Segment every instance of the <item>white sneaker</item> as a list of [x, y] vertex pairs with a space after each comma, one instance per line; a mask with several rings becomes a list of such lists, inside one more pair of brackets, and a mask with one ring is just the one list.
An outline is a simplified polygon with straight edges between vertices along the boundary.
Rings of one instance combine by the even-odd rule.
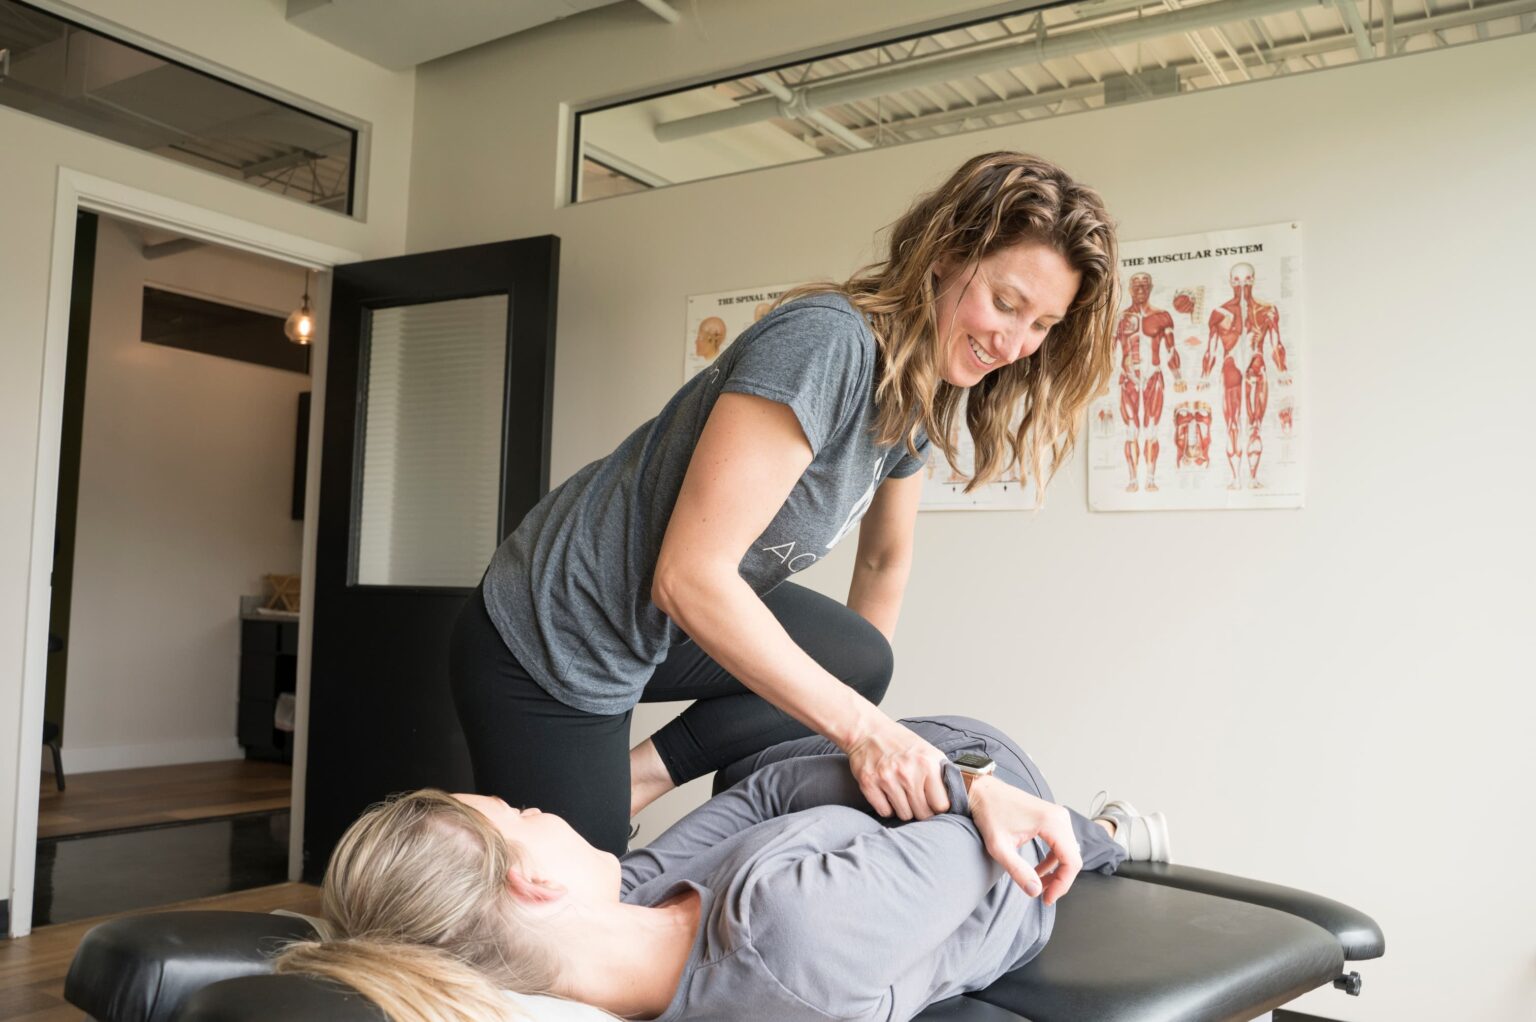
[[1156, 812], [1143, 816], [1128, 802], [1121, 800], [1107, 800], [1107, 792], [1101, 791], [1095, 798], [1090, 814], [1090, 819], [1111, 821], [1115, 828], [1112, 838], [1126, 852], [1129, 861], [1172, 862], [1171, 846], [1166, 819], [1163, 813]]

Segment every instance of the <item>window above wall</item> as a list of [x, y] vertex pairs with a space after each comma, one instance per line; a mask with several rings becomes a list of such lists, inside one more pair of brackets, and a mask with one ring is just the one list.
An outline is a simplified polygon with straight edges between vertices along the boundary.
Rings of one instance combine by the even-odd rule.
[[15, 0], [0, 0], [0, 104], [303, 202], [351, 215], [353, 208], [357, 130], [152, 53]]
[[1245, 82], [1337, 67], [1531, 31], [1536, 25], [1536, 0], [1088, 0], [1045, 7], [1025, 5], [1015, 14], [760, 71], [578, 113], [571, 201], [577, 202], [746, 171], [1013, 124]]

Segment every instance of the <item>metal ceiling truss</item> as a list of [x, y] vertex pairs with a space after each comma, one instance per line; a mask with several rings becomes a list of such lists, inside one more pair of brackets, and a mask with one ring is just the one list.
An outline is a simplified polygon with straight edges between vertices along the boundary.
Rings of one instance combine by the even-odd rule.
[[[1180, 92], [1404, 53], [1414, 39], [1430, 36], [1435, 47], [1451, 44], [1444, 33], [1471, 25], [1485, 39], [1489, 22], [1516, 17], [1519, 32], [1536, 30], [1536, 0], [1466, 1], [1454, 11], [1438, 13], [1424, 0], [1421, 14], [1405, 18], [1390, 0], [1370, 2], [1364, 16], [1356, 0], [1091, 0], [1073, 6], [1028, 12], [859, 53], [845, 54], [722, 84], [718, 89], [736, 103], [732, 108], [660, 122], [654, 129], [658, 141], [678, 141], [750, 124], [772, 123], [823, 149], [840, 152], [1006, 123], [1104, 104], [1109, 82], [1140, 97], [1159, 93], [1150, 82], [1173, 71]], [[1049, 25], [1047, 11], [1077, 19]], [[1129, 60], [1123, 48], [1135, 47]]]

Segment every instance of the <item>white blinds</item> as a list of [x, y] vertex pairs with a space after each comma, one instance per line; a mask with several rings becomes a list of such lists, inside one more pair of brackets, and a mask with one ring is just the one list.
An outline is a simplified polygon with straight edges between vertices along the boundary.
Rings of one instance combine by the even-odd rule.
[[361, 504], [355, 522], [357, 537], [356, 585], [472, 586], [477, 583], [497, 545], [497, 521], [500, 497], [508, 301], [506, 294], [371, 310], [367, 364], [360, 373], [366, 382]]

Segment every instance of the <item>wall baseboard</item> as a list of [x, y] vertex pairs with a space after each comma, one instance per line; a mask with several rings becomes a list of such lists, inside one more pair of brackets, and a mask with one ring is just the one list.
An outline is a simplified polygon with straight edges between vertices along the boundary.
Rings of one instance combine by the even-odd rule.
[[244, 752], [235, 737], [134, 745], [81, 747], [65, 745], [61, 751], [66, 776], [80, 773], [238, 759], [244, 758]]

